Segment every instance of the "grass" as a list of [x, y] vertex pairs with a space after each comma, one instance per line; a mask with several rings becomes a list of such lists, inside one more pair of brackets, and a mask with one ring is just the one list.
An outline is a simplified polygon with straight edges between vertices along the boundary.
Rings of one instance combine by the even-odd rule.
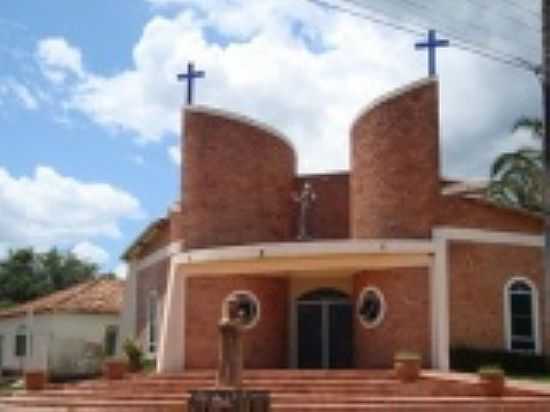
[[542, 375], [512, 375], [508, 376], [512, 379], [525, 380], [527, 380], [539, 383], [549, 383], [550, 385], [550, 374], [546, 374]]

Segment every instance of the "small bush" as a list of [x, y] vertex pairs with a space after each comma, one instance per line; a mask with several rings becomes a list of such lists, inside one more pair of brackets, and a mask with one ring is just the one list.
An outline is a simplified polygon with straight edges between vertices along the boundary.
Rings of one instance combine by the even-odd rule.
[[123, 348], [125, 353], [128, 360], [129, 367], [131, 371], [138, 371], [143, 369], [144, 361], [144, 354], [142, 350], [138, 344], [134, 341], [130, 339], [125, 340]]
[[545, 360], [543, 356], [533, 354], [525, 353], [510, 352], [502, 350], [497, 350], [479, 349], [463, 346], [451, 348], [450, 355], [451, 368], [455, 370], [474, 373], [487, 365], [499, 365], [495, 368], [502, 369], [506, 374], [521, 375], [530, 375], [543, 374], [546, 372], [545, 367]]

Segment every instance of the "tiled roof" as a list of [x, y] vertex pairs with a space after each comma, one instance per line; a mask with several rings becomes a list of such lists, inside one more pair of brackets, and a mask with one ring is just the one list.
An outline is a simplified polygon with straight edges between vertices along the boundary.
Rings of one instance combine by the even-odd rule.
[[0, 318], [15, 317], [28, 314], [31, 310], [34, 314], [43, 313], [76, 313], [99, 314], [116, 314], [121, 311], [123, 294], [125, 281], [106, 279], [98, 279], [85, 282], [34, 300], [0, 311]]

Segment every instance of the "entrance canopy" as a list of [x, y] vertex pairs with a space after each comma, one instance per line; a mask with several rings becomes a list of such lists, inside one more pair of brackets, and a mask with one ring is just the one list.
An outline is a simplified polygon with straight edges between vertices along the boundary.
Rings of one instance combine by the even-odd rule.
[[350, 270], [410, 267], [425, 267], [431, 264], [434, 251], [432, 241], [410, 239], [398, 240], [394, 239], [386, 240], [375, 240], [350, 240], [303, 242], [291, 242], [222, 247], [210, 249], [191, 250], [180, 254], [175, 258], [175, 262], [186, 275], [200, 274], [201, 276], [231, 274], [238, 273], [243, 274], [300, 272], [305, 273], [322, 270]]

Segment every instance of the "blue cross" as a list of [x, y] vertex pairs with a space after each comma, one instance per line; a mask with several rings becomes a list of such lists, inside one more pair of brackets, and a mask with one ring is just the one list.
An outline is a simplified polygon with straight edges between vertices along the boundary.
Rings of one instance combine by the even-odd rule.
[[436, 49], [439, 47], [448, 47], [450, 43], [449, 40], [443, 39], [438, 40], [436, 37], [436, 31], [431, 28], [428, 32], [428, 38], [427, 42], [419, 42], [415, 43], [415, 50], [423, 49], [427, 48], [428, 50], [429, 76], [436, 76]]
[[205, 76], [205, 71], [195, 71], [194, 65], [192, 62], [188, 62], [188, 68], [187, 73], [182, 73], [177, 75], [177, 81], [187, 81], [187, 104], [192, 106], [193, 102], [193, 95], [194, 87], [193, 89], [195, 79], [204, 78]]

